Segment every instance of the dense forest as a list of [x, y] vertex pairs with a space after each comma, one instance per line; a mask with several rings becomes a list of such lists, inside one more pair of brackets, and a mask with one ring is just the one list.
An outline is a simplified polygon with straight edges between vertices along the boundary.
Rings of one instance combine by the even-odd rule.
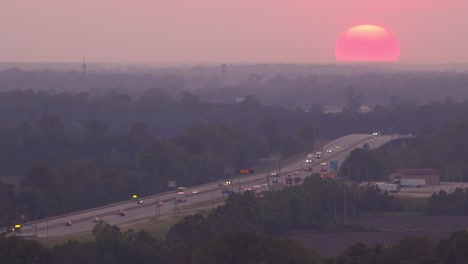
[[[354, 150], [343, 164], [339, 176], [346, 181], [323, 181], [313, 174], [302, 185], [267, 194], [261, 200], [250, 194], [230, 196], [223, 207], [218, 208], [205, 217], [200, 215], [189, 216], [171, 229], [165, 241], [158, 241], [143, 232], [123, 232], [102, 222], [95, 231], [96, 240], [88, 243], [71, 242], [52, 249], [46, 249], [32, 241], [26, 242], [18, 238], [0, 238], [0, 247], [38, 253], [31, 256], [59, 263], [71, 256], [75, 256], [78, 264], [95, 258], [104, 263], [126, 258], [176, 263], [225, 263], [226, 257], [241, 261], [246, 257], [254, 259], [276, 259], [297, 263], [402, 263], [421, 263], [426, 256], [430, 263], [457, 263], [458, 245], [467, 236], [463, 231], [444, 241], [423, 241], [421, 250], [430, 250], [419, 259], [405, 251], [404, 244], [390, 247], [356, 245], [336, 258], [320, 259], [317, 254], [277, 237], [291, 230], [312, 229], [354, 228], [351, 220], [362, 213], [377, 212], [414, 212], [414, 208], [374, 188], [357, 187], [364, 180], [386, 180], [387, 174], [398, 168], [432, 167], [442, 172], [442, 180], [468, 181], [466, 150], [468, 129], [468, 74], [460, 72], [382, 71], [334, 74], [318, 74], [308, 71], [302, 73], [276, 74], [270, 78], [254, 73], [237, 75], [235, 82], [232, 76], [222, 85], [220, 78], [195, 72], [174, 76], [169, 71], [156, 74], [88, 73], [85, 77], [81, 72], [27, 71], [12, 69], [0, 71], [0, 225], [5, 226], [23, 216], [26, 221], [98, 206], [128, 199], [134, 193], [145, 195], [168, 191], [167, 182], [174, 179], [180, 185], [191, 186], [233, 176], [233, 168], [256, 166], [262, 157], [278, 154], [285, 159], [297, 154], [310, 152], [324, 141], [355, 133], [412, 134], [417, 137], [406, 144], [374, 150]], [[467, 214], [468, 194], [464, 189], [449, 194], [442, 192], [431, 197], [426, 208], [418, 208], [420, 214]], [[248, 245], [252, 245], [245, 256], [238, 253]], [[235, 241], [240, 238], [251, 242], [238, 245]], [[253, 234], [239, 233], [240, 226]], [[339, 112], [327, 111], [339, 105]], [[11, 178], [19, 179], [17, 184], [12, 184]], [[396, 250], [400, 255], [398, 259], [394, 258]], [[79, 257], [77, 252], [89, 252]], [[274, 252], [261, 250], [275, 248]], [[14, 258], [16, 253], [4, 257]], [[343, 202], [347, 198], [346, 211]]]
[[265, 235], [240, 232], [228, 232], [215, 239], [210, 240], [197, 247], [192, 247], [174, 242], [156, 240], [144, 231], [136, 232], [131, 230], [122, 232], [116, 227], [110, 226], [104, 223], [99, 223], [94, 230], [95, 240], [88, 242], [69, 241], [68, 243], [48, 248], [33, 240], [28, 240], [18, 237], [0, 238], [0, 258], [6, 263], [28, 264], [33, 263], [78, 263], [100, 264], [115, 263], [172, 263], [179, 264], [261, 263], [353, 264], [390, 264], [399, 263], [418, 264], [422, 263], [439, 264], [466, 264], [466, 250], [468, 238], [468, 232], [464, 231], [453, 232], [450, 237], [436, 241], [418, 237], [409, 237], [390, 247], [384, 247], [380, 244], [370, 245], [359, 243], [351, 246], [344, 252], [336, 256], [321, 256], [314, 252], [303, 247], [294, 241]]
[[[393, 246], [385, 247], [379, 244], [371, 245], [360, 243], [352, 245], [344, 252], [335, 256], [322, 256], [294, 241], [280, 237], [289, 230], [300, 228], [310, 228], [315, 229], [353, 227], [352, 220], [355, 215], [364, 212], [401, 211], [403, 203], [372, 187], [361, 187], [342, 181], [323, 180], [316, 176], [307, 179], [303, 186], [296, 186], [266, 194], [264, 198], [258, 198], [248, 191], [243, 194], [233, 194], [227, 198], [226, 204], [210, 212], [207, 217], [197, 214], [186, 217], [170, 229], [165, 239], [156, 239], [144, 231], [121, 230], [102, 221], [98, 222], [93, 230], [94, 239], [87, 242], [80, 242], [71, 240], [48, 249], [36, 241], [14, 236], [0, 238], [0, 258], [8, 263], [152, 263], [249, 263], [253, 262], [278, 263], [321, 263], [325, 264], [348, 263], [466, 263], [465, 258], [468, 235], [466, 231], [455, 232], [449, 237], [438, 241], [434, 241], [420, 237], [406, 237]], [[429, 201], [430, 206], [450, 208], [461, 193], [464, 197], [458, 204], [466, 204], [468, 197], [464, 191], [458, 190], [453, 194], [441, 193], [432, 197]], [[348, 195], [349, 223], [345, 220], [343, 195]]]
[[264, 105], [277, 105], [292, 109], [299, 108], [309, 110], [317, 106], [324, 106], [326, 110], [339, 111], [345, 104], [351, 92], [359, 95], [363, 105], [372, 108], [377, 105], [386, 105], [394, 98], [401, 98], [423, 104], [442, 101], [448, 96], [459, 102], [468, 99], [468, 69], [465, 64], [449, 68], [442, 65], [436, 65], [425, 67], [414, 65], [387, 65], [383, 64], [357, 65], [297, 65], [289, 64], [267, 65], [228, 65], [223, 72], [221, 65], [171, 68], [162, 68], [130, 66], [123, 68], [93, 64], [88, 65], [86, 73], [82, 72], [82, 64], [57, 66], [44, 64], [43, 67], [27, 67], [27, 65], [16, 65], [24, 69], [15, 68], [15, 65], [0, 65], [0, 91], [21, 90], [39, 90], [57, 93], [72, 92], [70, 93], [87, 92], [94, 96], [99, 96], [110, 93], [124, 93], [134, 99], [139, 97], [149, 89], [161, 89], [172, 97], [177, 97], [181, 92], [188, 91], [195, 94], [205, 102], [229, 104], [248, 95], [253, 95]]
[[[29, 220], [97, 206], [127, 199], [133, 193], [148, 195], [168, 190], [166, 181], [175, 180], [180, 185], [190, 186], [232, 176], [229, 172], [236, 168], [255, 166], [260, 158], [279, 153], [284, 159], [299, 153], [306, 153], [316, 148], [318, 140], [329, 140], [352, 133], [369, 133], [373, 131], [417, 135], [416, 147], [390, 152], [364, 153], [355, 163], [362, 171], [367, 170], [371, 179], [384, 179], [389, 172], [397, 168], [432, 167], [448, 173], [446, 177], [466, 179], [464, 151], [466, 119], [468, 112], [468, 101], [457, 102], [451, 99], [420, 105], [410, 100], [395, 97], [386, 105], [377, 105], [369, 112], [361, 112], [362, 100], [358, 93], [350, 93], [341, 113], [329, 113], [319, 106], [307, 111], [297, 108], [292, 110], [280, 105], [263, 105], [254, 95], [248, 95], [240, 102], [225, 104], [204, 101], [194, 93], [183, 91], [174, 98], [162, 89], [153, 88], [134, 98], [124, 93], [114, 92], [98, 95], [85, 92], [76, 93], [35, 90], [14, 90], [0, 93], [0, 160], [2, 181], [0, 207], [12, 209], [0, 216], [3, 220], [16, 219], [22, 214]], [[15, 187], [7, 182], [10, 175], [20, 177], [21, 183]], [[356, 173], [348, 169], [350, 174]]]

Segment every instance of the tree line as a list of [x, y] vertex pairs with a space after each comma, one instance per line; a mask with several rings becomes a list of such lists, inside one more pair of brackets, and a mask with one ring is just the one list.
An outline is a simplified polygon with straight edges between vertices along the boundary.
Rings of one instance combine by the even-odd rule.
[[[279, 153], [284, 158], [299, 153], [306, 153], [315, 148], [318, 139], [324, 138], [328, 139], [352, 133], [368, 133], [391, 126], [393, 133], [411, 132], [418, 135], [413, 146], [400, 150], [354, 154], [349, 159], [354, 165], [354, 169], [342, 170], [355, 178], [357, 166], [362, 174], [366, 170], [371, 179], [384, 179], [394, 168], [420, 166], [431, 167], [451, 173], [445, 177], [463, 180], [466, 175], [465, 160], [462, 146], [465, 142], [467, 103], [449, 101], [419, 106], [410, 101], [396, 100], [388, 106], [375, 107], [373, 112], [365, 114], [359, 112], [356, 107], [359, 103], [359, 96], [351, 94], [345, 111], [341, 113], [323, 113], [321, 109], [310, 112], [296, 110], [292, 111], [282, 107], [261, 105], [254, 96], [248, 96], [239, 104], [215, 104], [201, 101], [196, 95], [184, 91], [176, 100], [158, 89], [152, 89], [136, 100], [126, 95], [116, 93], [93, 97], [88, 94], [53, 93], [42, 91], [13, 91], [0, 93], [0, 119], [4, 125], [0, 126], [0, 161], [2, 167], [1, 176], [24, 176], [18, 190], [3, 181], [0, 186], [1, 196], [0, 207], [12, 209], [1, 213], [0, 219], [11, 221], [24, 214], [27, 220], [54, 215], [128, 199], [134, 192], [142, 196], [168, 190], [167, 182], [174, 179], [178, 185], [189, 186], [232, 176], [232, 171], [237, 168], [254, 166], [260, 158]], [[362, 157], [353, 161], [355, 155]]]

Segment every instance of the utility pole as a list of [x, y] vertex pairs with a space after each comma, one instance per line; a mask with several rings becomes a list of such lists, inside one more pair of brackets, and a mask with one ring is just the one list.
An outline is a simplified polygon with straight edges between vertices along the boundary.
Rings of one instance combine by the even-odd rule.
[[37, 214], [35, 214], [35, 237], [37, 237]]
[[281, 177], [281, 156], [278, 160], [278, 173]]
[[347, 201], [346, 186], [346, 182], [345, 180], [344, 187], [344, 224], [347, 225]]
[[160, 209], [161, 209], [159, 205], [160, 200], [158, 199], [160, 198], [157, 198], [156, 207], [156, 219], [159, 220], [160, 218]]
[[214, 208], [214, 199], [213, 190], [211, 193], [212, 207], [213, 210]]
[[267, 167], [267, 175], [266, 180], [267, 178], [267, 185], [269, 191], [270, 189], [270, 177], [269, 179], [270, 175], [269, 164]]
[[367, 158], [365, 161], [365, 170], [366, 178], [366, 182], [369, 183], [368, 174], [368, 169]]

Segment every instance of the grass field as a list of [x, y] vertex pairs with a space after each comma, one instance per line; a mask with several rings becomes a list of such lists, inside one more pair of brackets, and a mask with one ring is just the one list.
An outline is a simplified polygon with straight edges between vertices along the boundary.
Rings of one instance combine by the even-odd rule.
[[[118, 226], [122, 232], [131, 229], [135, 231], [145, 231], [157, 239], [164, 240], [168, 232], [172, 226], [188, 215], [196, 213], [206, 216], [210, 213], [213, 201], [209, 201], [200, 203], [185, 207], [177, 214], [163, 216], [160, 218], [152, 217], [128, 222]], [[52, 247], [61, 244], [66, 243], [70, 240], [75, 240], [81, 242], [85, 242], [94, 240], [94, 237], [91, 231], [72, 235], [51, 237], [45, 238], [42, 237], [38, 238], [34, 238], [46, 247]], [[215, 205], [218, 205], [224, 201], [224, 197], [219, 199], [215, 200]], [[193, 211], [194, 208], [200, 208], [199, 210]]]

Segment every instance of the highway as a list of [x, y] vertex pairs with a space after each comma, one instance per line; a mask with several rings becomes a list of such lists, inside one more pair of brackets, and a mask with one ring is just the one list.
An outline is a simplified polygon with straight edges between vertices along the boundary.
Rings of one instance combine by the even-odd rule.
[[[176, 198], [175, 191], [147, 197], [142, 197], [144, 203], [140, 206], [134, 201], [127, 201], [50, 218], [34, 222], [22, 224], [22, 232], [17, 235], [28, 236], [48, 237], [68, 235], [91, 231], [96, 224], [91, 220], [96, 217], [112, 225], [120, 225], [124, 223], [155, 216], [163, 216], [176, 213], [174, 202]], [[340, 165], [354, 148], [361, 148], [364, 143], [371, 143], [371, 148], [377, 148], [395, 139], [411, 136], [382, 135], [374, 136], [370, 134], [353, 134], [338, 139], [328, 144], [317, 150], [311, 151], [313, 153], [320, 151], [322, 152], [322, 158], [313, 162], [312, 165], [306, 162], [304, 157], [288, 164], [283, 164], [281, 168], [280, 177], [276, 178], [280, 183], [284, 181], [288, 174], [297, 171], [299, 176], [303, 179], [312, 173], [303, 169], [309, 165], [313, 167], [313, 172], [319, 171], [321, 162], [337, 161]], [[244, 176], [234, 178], [231, 185], [219, 186], [220, 182], [216, 182], [187, 188], [186, 197], [187, 201], [178, 205], [178, 208], [196, 207], [199, 204], [204, 202], [206, 206], [223, 196], [221, 192], [222, 188], [231, 188], [232, 191], [240, 191], [237, 186], [241, 185], [245, 188], [251, 188], [255, 185], [265, 184], [272, 179], [265, 171], [260, 173]], [[121, 216], [114, 213], [120, 209], [126, 212], [126, 216]], [[72, 226], [65, 226], [66, 221], [72, 221]], [[156, 206], [159, 201], [163, 202], [164, 206]], [[270, 173], [276, 171], [270, 169]], [[198, 193], [192, 193], [195, 189]], [[331, 153], [326, 152], [331, 149]]]

